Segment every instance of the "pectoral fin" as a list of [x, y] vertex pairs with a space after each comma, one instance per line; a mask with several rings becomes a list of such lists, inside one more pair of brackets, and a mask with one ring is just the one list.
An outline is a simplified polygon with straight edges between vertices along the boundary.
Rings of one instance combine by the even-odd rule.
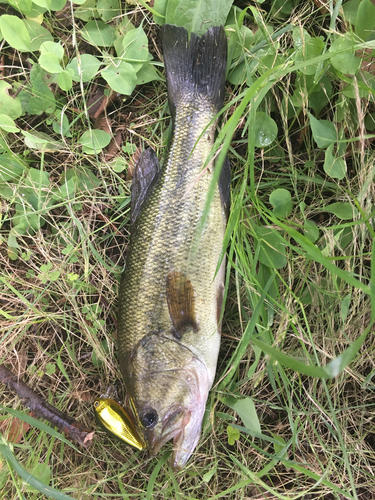
[[159, 163], [155, 153], [151, 148], [147, 148], [141, 155], [135, 167], [132, 185], [131, 208], [131, 225], [135, 222], [140, 213], [145, 202], [151, 193], [159, 177], [161, 171]]
[[186, 275], [180, 272], [173, 271], [168, 273], [166, 281], [167, 299], [170, 317], [175, 331], [174, 333], [177, 338], [181, 338], [185, 331], [190, 328], [195, 332], [199, 331], [195, 315], [195, 302], [193, 285]]

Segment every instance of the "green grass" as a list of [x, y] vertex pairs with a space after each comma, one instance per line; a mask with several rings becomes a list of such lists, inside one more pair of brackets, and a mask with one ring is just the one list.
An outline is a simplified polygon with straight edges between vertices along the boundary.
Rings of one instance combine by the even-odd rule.
[[[55, 435], [33, 425], [19, 443], [11, 443], [6, 427], [0, 427], [0, 498], [46, 498], [30, 488], [30, 473], [56, 490], [54, 498], [95, 499], [245, 499], [249, 498], [292, 499], [372, 499], [375, 495], [374, 358], [375, 276], [374, 211], [374, 153], [371, 121], [374, 111], [374, 74], [358, 67], [354, 74], [341, 73], [333, 58], [331, 44], [341, 37], [352, 38], [354, 46], [337, 48], [334, 56], [355, 54], [362, 59], [373, 57], [374, 41], [361, 41], [365, 20], [345, 22], [340, 1], [331, 16], [310, 2], [279, 2], [259, 4], [240, 16], [247, 4], [235, 2], [239, 10], [230, 13], [228, 34], [234, 37], [236, 20], [257, 32], [252, 40], [241, 38], [231, 65], [247, 71], [247, 85], [240, 74], [228, 77], [226, 105], [217, 144], [222, 146], [221, 160], [227, 150], [232, 163], [232, 207], [225, 244], [228, 260], [223, 336], [216, 381], [209, 399], [203, 432], [197, 449], [184, 470], [175, 475], [167, 464], [170, 443], [154, 458], [113, 441], [98, 429], [91, 449], [71, 448]], [[12, 156], [11, 168], [16, 172], [15, 162], [21, 162], [20, 175], [0, 182], [1, 213], [0, 222], [0, 359], [49, 402], [94, 429], [93, 400], [121, 377], [116, 360], [116, 315], [118, 284], [129, 241], [130, 192], [134, 153], [150, 144], [162, 159], [169, 133], [166, 87], [161, 80], [138, 86], [130, 96], [117, 97], [108, 105], [103, 122], [87, 115], [91, 100], [100, 98], [106, 82], [95, 77], [63, 93], [54, 82], [49, 87], [70, 122], [70, 135], [57, 133], [48, 110], [39, 115], [28, 112], [14, 120], [19, 130], [48, 134], [50, 143], [27, 143], [21, 132], [0, 130], [2, 150]], [[71, 35], [77, 36], [79, 51], [100, 57], [107, 49], [86, 44], [78, 31], [85, 22], [76, 17], [72, 25], [54, 12], [43, 17], [55, 40], [64, 39], [64, 50], [69, 61], [78, 54]], [[121, 133], [123, 169], [97, 147], [96, 155], [81, 150], [80, 137], [88, 130], [103, 129], [107, 119], [114, 137]], [[6, 81], [18, 85], [31, 82], [27, 53], [19, 53], [4, 42], [1, 48]], [[147, 33], [151, 55], [158, 61], [161, 50], [157, 26], [144, 6], [127, 7], [131, 21]], [[259, 111], [271, 116], [279, 130], [268, 147], [257, 147], [261, 127]], [[302, 33], [302, 47], [309, 47], [307, 32], [321, 48], [316, 52], [299, 52], [292, 24]], [[16, 396], [4, 389], [0, 403], [7, 408], [25, 411]], [[280, 212], [270, 201], [270, 194], [279, 188], [290, 192], [290, 202], [276, 196]], [[252, 419], [239, 418], [238, 401], [243, 400]], [[11, 7], [2, 3], [0, 14], [18, 15]], [[330, 170], [328, 148], [340, 161]], [[13, 417], [2, 407], [0, 421]], [[309, 112], [319, 121], [315, 128]]]

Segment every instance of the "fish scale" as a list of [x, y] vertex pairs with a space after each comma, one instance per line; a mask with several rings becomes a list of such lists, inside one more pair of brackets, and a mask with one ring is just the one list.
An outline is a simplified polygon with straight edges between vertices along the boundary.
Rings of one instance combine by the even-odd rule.
[[[226, 213], [223, 194], [217, 185], [206, 219], [201, 223], [214, 170], [212, 162], [205, 169], [205, 162], [213, 146], [216, 123], [215, 117], [222, 104], [226, 56], [226, 40], [223, 28], [214, 28], [201, 38], [193, 35], [188, 48], [186, 29], [165, 25], [163, 29], [163, 45], [168, 86], [168, 95], [173, 122], [171, 142], [162, 170], [152, 150], [144, 153], [136, 166], [133, 183], [130, 246], [120, 287], [118, 333], [119, 361], [126, 387], [138, 415], [138, 425], [152, 453], [156, 453], [165, 441], [174, 437], [172, 465], [177, 469], [182, 467], [194, 449], [199, 437], [208, 392], [214, 380], [220, 341], [218, 319], [220, 319], [225, 262], [216, 273], [221, 254], [226, 224]], [[199, 80], [191, 67], [181, 69], [181, 65], [204, 64], [207, 57], [213, 74], [214, 89], [199, 67]], [[175, 52], [169, 50], [170, 39], [175, 40]], [[211, 61], [217, 57], [217, 67]], [[188, 71], [187, 75], [178, 75], [182, 71]], [[220, 82], [219, 89], [214, 75]]]

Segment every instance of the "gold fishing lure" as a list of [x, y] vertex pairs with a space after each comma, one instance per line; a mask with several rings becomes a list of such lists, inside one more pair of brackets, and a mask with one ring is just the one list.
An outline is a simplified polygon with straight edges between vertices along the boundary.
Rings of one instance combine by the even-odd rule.
[[132, 420], [125, 409], [114, 400], [110, 398], [100, 397], [94, 403], [95, 415], [98, 422], [104, 429], [108, 433], [113, 436], [140, 450], [146, 449], [146, 444], [137, 431]]

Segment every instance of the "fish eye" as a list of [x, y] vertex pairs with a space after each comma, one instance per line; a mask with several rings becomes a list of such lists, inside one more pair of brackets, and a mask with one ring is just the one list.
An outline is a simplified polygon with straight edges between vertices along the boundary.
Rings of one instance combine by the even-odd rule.
[[152, 409], [148, 409], [140, 418], [140, 421], [144, 428], [150, 429], [154, 428], [158, 420], [158, 415], [156, 411]]

